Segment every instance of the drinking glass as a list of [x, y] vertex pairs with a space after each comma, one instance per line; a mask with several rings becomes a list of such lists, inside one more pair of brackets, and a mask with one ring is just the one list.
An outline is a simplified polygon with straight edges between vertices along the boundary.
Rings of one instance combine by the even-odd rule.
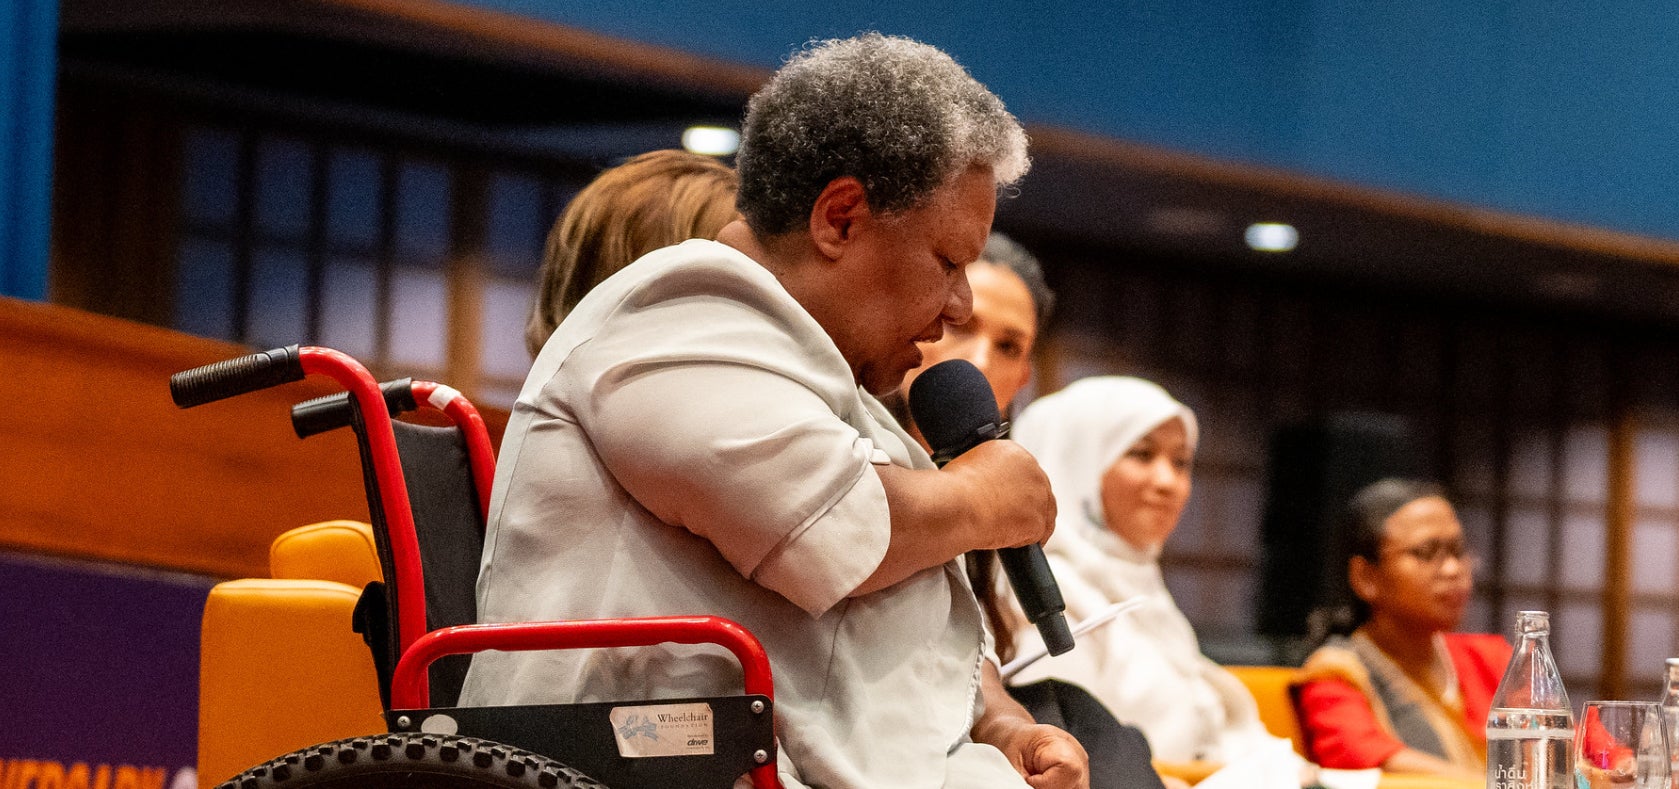
[[1667, 789], [1669, 774], [1667, 736], [1659, 708], [1652, 702], [1620, 701], [1587, 701], [1575, 731], [1573, 751], [1577, 789]]

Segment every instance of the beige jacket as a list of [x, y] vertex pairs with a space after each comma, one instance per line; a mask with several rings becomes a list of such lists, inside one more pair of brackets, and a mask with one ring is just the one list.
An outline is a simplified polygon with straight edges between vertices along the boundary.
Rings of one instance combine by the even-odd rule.
[[[967, 741], [977, 711], [979, 667], [986, 647], [979, 609], [956, 564], [926, 570], [888, 589], [859, 598], [847, 597], [880, 563], [891, 535], [887, 501], [873, 463], [931, 469], [931, 462], [873, 398], [859, 390], [843, 357], [821, 328], [764, 268], [732, 248], [707, 240], [655, 251], [601, 284], [583, 300], [543, 348], [514, 407], [499, 458], [479, 587], [480, 619], [502, 621], [703, 613], [725, 616], [747, 626], [765, 644], [774, 667], [783, 780], [791, 786], [859, 787], [1025, 786], [996, 749]], [[493, 704], [592, 701], [739, 693], [739, 666], [719, 648], [669, 645], [631, 650], [487, 653], [475, 657], [462, 703]]]

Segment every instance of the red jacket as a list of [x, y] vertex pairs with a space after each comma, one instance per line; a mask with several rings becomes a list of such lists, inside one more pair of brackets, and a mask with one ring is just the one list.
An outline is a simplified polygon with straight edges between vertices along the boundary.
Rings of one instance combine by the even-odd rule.
[[[1363, 769], [1377, 767], [1407, 745], [1381, 727], [1369, 701], [1358, 689], [1344, 680], [1327, 678], [1310, 681], [1297, 689], [1297, 704], [1309, 758], [1323, 767], [1341, 769]], [[1491, 700], [1513, 651], [1501, 635], [1445, 634], [1444, 641], [1458, 679], [1464, 710], [1464, 729], [1485, 751], [1485, 726]]]

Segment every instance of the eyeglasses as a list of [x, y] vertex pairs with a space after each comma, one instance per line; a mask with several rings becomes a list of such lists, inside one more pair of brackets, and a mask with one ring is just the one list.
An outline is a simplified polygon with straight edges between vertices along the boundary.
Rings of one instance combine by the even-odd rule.
[[1432, 540], [1415, 546], [1393, 548], [1386, 552], [1402, 553], [1410, 556], [1421, 564], [1431, 568], [1437, 568], [1444, 564], [1448, 557], [1454, 559], [1472, 569], [1479, 564], [1479, 558], [1460, 540]]

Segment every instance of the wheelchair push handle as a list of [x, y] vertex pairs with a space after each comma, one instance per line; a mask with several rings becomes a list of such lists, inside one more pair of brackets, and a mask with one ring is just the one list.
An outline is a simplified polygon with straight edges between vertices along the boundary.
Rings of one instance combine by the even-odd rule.
[[179, 408], [188, 408], [257, 391], [293, 381], [302, 380], [305, 376], [298, 345], [284, 347], [218, 362], [177, 373], [170, 377], [171, 398]]
[[[352, 421], [352, 411], [349, 392], [341, 392], [298, 403], [291, 408], [291, 422], [298, 438], [306, 438], [350, 425]], [[414, 397], [411, 377], [384, 382], [379, 385], [389, 414], [393, 416], [415, 410], [419, 407]]]

